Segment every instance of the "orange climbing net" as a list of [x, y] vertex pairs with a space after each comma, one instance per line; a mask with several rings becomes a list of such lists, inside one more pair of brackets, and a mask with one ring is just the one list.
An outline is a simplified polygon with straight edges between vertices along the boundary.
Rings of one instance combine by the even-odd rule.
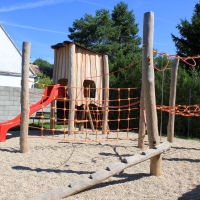
[[[110, 99], [100, 101], [88, 96], [84, 101], [82, 106], [77, 106], [78, 98], [78, 92], [77, 91], [81, 88], [74, 88], [76, 94], [77, 94], [75, 99], [68, 99], [67, 91], [63, 96], [55, 97], [51, 100], [56, 100], [62, 104], [61, 106], [59, 105], [51, 107], [51, 110], [58, 111], [49, 117], [45, 116], [45, 105], [41, 99], [41, 108], [40, 110], [41, 114], [38, 118], [40, 122], [39, 126], [30, 126], [30, 128], [34, 128], [40, 130], [40, 137], [50, 138], [55, 139], [59, 139], [70, 142], [90, 142], [111, 141], [122, 140], [126, 139], [135, 140], [135, 139], [132, 133], [138, 129], [139, 119], [137, 110], [139, 110], [139, 101], [140, 97], [135, 96], [135, 94], [140, 94], [140, 88], [109, 88]], [[70, 120], [68, 117], [70, 112], [75, 112], [75, 118]], [[45, 123], [51, 119], [51, 128], [45, 128]], [[69, 130], [68, 127], [69, 122], [74, 123], [74, 130]], [[106, 127], [105, 134], [102, 134], [102, 126], [106, 121]], [[72, 110], [69, 107], [69, 102], [74, 102], [75, 106]], [[82, 88], [80, 89], [88, 91], [91, 93], [94, 88]], [[105, 110], [108, 114], [110, 116], [106, 119], [104, 119], [104, 114]], [[68, 86], [59, 86], [66, 90], [70, 87]], [[46, 98], [53, 98], [49, 96], [46, 95]], [[95, 88], [103, 90], [106, 88]], [[44, 97], [44, 94], [38, 94]]]
[[200, 116], [200, 105], [177, 105], [173, 107], [171, 106], [157, 106], [157, 109], [160, 110], [171, 113], [172, 114], [174, 114], [184, 116]]
[[[153, 49], [153, 53], [156, 54], [160, 55], [161, 56], [167, 57], [167, 61], [168, 60], [164, 68], [163, 69], [159, 69], [155, 64], [154, 67], [157, 71], [162, 72], [166, 70], [170, 62], [170, 59], [175, 58], [177, 58], [184, 62], [186, 64], [190, 66], [195, 67], [196, 65], [196, 61], [194, 60], [200, 58], [200, 55], [190, 56], [186, 57], [182, 57], [177, 55], [172, 55], [162, 52], [158, 52], [154, 50]], [[187, 61], [192, 60], [193, 63], [190, 63]]]

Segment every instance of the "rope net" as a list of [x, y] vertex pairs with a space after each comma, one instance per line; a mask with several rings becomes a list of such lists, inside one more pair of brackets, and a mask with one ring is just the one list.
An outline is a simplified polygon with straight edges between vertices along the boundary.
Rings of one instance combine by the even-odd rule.
[[[138, 131], [139, 119], [139, 102], [140, 98], [139, 96], [141, 88], [108, 88], [110, 95], [109, 99], [100, 101], [100, 100], [94, 98], [96, 90], [105, 90], [105, 88], [83, 88], [64, 86], [59, 86], [65, 91], [63, 96], [55, 96], [53, 97], [45, 94], [45, 86], [43, 83], [43, 94], [32, 93], [32, 95], [41, 96], [40, 105], [41, 109], [36, 112], [36, 116], [39, 111], [41, 115], [37, 117], [38, 124], [29, 125], [30, 129], [35, 129], [40, 130], [40, 137], [45, 138], [57, 139], [72, 142], [96, 142], [105, 141], [128, 140], [135, 140], [131, 134], [136, 131]], [[45, 102], [47, 98], [52, 98], [52, 101], [56, 100], [56, 104], [48, 108], [48, 112], [49, 116], [46, 115], [46, 106]], [[79, 107], [78, 98], [80, 89], [86, 91], [85, 98], [80, 100], [81, 104]], [[68, 89], [74, 89], [76, 95], [75, 99], [70, 99], [68, 95]], [[74, 130], [68, 130], [68, 126], [69, 122], [74, 123]], [[102, 134], [102, 129], [103, 123], [106, 123], [106, 129], [105, 134]], [[74, 112], [74, 119], [69, 119], [68, 117], [70, 112]], [[69, 103], [74, 103], [75, 107], [70, 109]], [[104, 113], [108, 112], [108, 118], [104, 120]], [[50, 127], [45, 126], [50, 123]], [[54, 85], [50, 86], [54, 88]], [[50, 110], [52, 111], [50, 115]]]
[[157, 109], [160, 110], [173, 114], [189, 117], [195, 116], [198, 117], [200, 116], [200, 105], [178, 105], [171, 107], [173, 106], [161, 106], [157, 105]]

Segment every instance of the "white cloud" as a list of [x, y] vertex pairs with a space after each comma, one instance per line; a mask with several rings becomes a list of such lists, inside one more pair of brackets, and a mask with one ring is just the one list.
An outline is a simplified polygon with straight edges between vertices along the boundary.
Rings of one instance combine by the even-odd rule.
[[165, 19], [159, 18], [156, 17], [155, 20], [157, 20], [165, 22], [171, 24], [176, 25], [176, 23]]
[[39, 28], [30, 26], [26, 26], [12, 23], [4, 21], [0, 21], [0, 23], [11, 26], [23, 28], [35, 30], [49, 32], [60, 34], [67, 34], [65, 35], [70, 34], [68, 32], [54, 31], [52, 30]]
[[157, 42], [153, 43], [156, 45], [167, 46], [174, 46], [174, 45], [163, 43], [155, 43]]
[[111, 9], [113, 8], [111, 8], [101, 4], [95, 3], [89, 1], [83, 0], [39, 0], [41, 1], [31, 2], [17, 4], [10, 6], [8, 6], [0, 7], [0, 12], [9, 12], [19, 10], [26, 9], [30, 9], [40, 7], [48, 6], [56, 4], [65, 3], [65, 2], [68, 3], [73, 1], [77, 1], [82, 2], [84, 3], [93, 5], [106, 8]]
[[42, 1], [30, 2], [18, 4], [12, 6], [6, 7], [2, 7], [0, 8], [0, 12], [9, 12], [17, 10], [26, 9], [28, 9], [40, 7], [47, 6], [55, 4], [57, 4], [61, 3], [75, 1], [73, 0], [40, 0]]
[[104, 5], [95, 3], [88, 1], [82, 0], [78, 0], [76, 1], [82, 2], [88, 4], [97, 6], [106, 8], [111, 9], [113, 8], [109, 7], [108, 7]]

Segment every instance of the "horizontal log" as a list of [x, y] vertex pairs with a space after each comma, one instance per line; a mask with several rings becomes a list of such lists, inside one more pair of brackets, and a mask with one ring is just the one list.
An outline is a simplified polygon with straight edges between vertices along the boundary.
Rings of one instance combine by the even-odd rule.
[[122, 162], [112, 164], [105, 169], [94, 173], [89, 176], [89, 178], [73, 182], [67, 187], [65, 188], [61, 188], [54, 190], [41, 194], [37, 195], [30, 200], [53, 200], [70, 196], [84, 190], [102, 182], [110, 177], [120, 173], [121, 172], [127, 168], [144, 161], [150, 158], [160, 154], [170, 149], [171, 146], [169, 142], [165, 142], [161, 144], [160, 144], [154, 149], [150, 149], [145, 151], [140, 155], [133, 156], [124, 158]]

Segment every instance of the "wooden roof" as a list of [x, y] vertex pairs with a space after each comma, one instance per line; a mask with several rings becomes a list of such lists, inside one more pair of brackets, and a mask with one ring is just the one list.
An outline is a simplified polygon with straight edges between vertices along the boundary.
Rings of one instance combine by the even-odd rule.
[[68, 41], [64, 41], [63, 43], [57, 43], [56, 45], [52, 45], [51, 48], [53, 49], [57, 49], [62, 48], [70, 44], [74, 44], [79, 47], [94, 53], [100, 55], [105, 55], [100, 53], [99, 53], [95, 51], [89, 49], [76, 43]]

